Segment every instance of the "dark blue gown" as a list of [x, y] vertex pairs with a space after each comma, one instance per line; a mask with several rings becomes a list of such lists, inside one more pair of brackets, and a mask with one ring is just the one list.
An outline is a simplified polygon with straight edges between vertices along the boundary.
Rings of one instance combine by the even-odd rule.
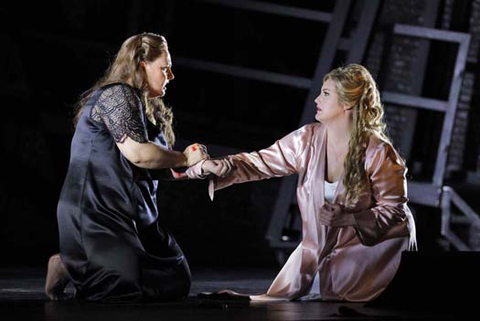
[[137, 90], [125, 84], [112, 84], [96, 90], [87, 103], [79, 121], [72, 141], [69, 167], [59, 200], [57, 211], [60, 240], [60, 253], [62, 261], [66, 266], [76, 290], [76, 298], [93, 301], [131, 301], [148, 300], [161, 301], [181, 299], [188, 295], [191, 282], [191, 276], [187, 261], [173, 237], [159, 226], [156, 196], [157, 184], [154, 172], [135, 166], [123, 156], [116, 145], [127, 136], [140, 143], [151, 141], [168, 148], [161, 131], [146, 119], [144, 107]]

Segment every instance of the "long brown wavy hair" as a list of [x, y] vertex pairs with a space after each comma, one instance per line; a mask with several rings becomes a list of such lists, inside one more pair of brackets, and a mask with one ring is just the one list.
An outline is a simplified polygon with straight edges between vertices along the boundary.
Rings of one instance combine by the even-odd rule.
[[171, 146], [175, 141], [175, 137], [172, 124], [173, 120], [173, 114], [170, 108], [166, 107], [161, 97], [149, 98], [147, 84], [144, 72], [140, 66], [141, 61], [152, 62], [162, 55], [168, 49], [166, 40], [163, 36], [152, 33], [142, 33], [129, 38], [123, 43], [114, 60], [105, 73], [103, 77], [99, 79], [95, 85], [80, 96], [80, 99], [76, 105], [76, 110], [74, 120], [74, 125], [76, 126], [87, 102], [95, 90], [103, 86], [114, 83], [125, 83], [141, 91], [142, 93], [142, 100], [145, 106], [148, 119], [154, 124], [163, 130], [167, 143]]
[[345, 67], [340, 67], [331, 71], [324, 77], [323, 81], [325, 82], [330, 79], [334, 82], [338, 95], [340, 103], [353, 107], [353, 117], [354, 127], [349, 142], [348, 152], [344, 161], [344, 176], [343, 183], [346, 189], [345, 202], [346, 206], [351, 206], [368, 190], [367, 177], [365, 170], [365, 162], [366, 150], [371, 136], [374, 135], [387, 142], [392, 143], [386, 133], [386, 125], [383, 120], [384, 110], [380, 99], [380, 95], [376, 83], [368, 70], [364, 67], [358, 64], [351, 64]]

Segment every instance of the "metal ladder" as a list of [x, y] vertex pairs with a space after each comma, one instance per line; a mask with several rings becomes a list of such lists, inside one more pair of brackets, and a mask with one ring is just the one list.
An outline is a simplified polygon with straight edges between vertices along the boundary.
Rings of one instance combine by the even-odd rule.
[[[416, 27], [400, 24], [394, 26], [394, 34], [431, 40], [455, 43], [459, 45], [451, 84], [447, 101], [389, 92], [383, 92], [383, 102], [391, 103], [417, 109], [425, 109], [443, 113], [444, 117], [440, 141], [437, 154], [434, 173], [431, 181], [423, 182], [408, 182], [410, 202], [440, 208], [442, 213], [441, 220], [441, 235], [458, 250], [467, 251], [473, 249], [455, 233], [453, 227], [457, 224], [466, 224], [471, 226], [480, 224], [480, 218], [452, 187], [444, 185], [444, 179], [449, 147], [464, 73], [470, 40], [470, 34], [422, 27]], [[460, 210], [461, 215], [453, 215], [452, 205]]]

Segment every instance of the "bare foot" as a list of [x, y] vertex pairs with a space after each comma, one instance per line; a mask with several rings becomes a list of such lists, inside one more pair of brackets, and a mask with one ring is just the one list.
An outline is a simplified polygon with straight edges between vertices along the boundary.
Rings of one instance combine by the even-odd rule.
[[64, 290], [69, 281], [69, 276], [65, 266], [62, 262], [59, 254], [54, 254], [56, 255], [51, 256], [48, 262], [48, 267], [45, 286], [45, 293], [49, 299], [53, 300], [57, 300], [64, 296], [65, 294]]

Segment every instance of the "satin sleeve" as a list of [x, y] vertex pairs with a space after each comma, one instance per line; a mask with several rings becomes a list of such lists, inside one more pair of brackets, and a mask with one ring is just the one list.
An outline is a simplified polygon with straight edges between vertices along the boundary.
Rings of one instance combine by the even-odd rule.
[[377, 244], [386, 238], [387, 235], [408, 236], [408, 231], [405, 227], [405, 222], [411, 214], [407, 204], [408, 200], [407, 195], [407, 188], [406, 175], [407, 169], [400, 157], [390, 144], [382, 142], [377, 147], [370, 160], [367, 154], [366, 165], [367, 175], [369, 178], [372, 191], [372, 195], [375, 200], [375, 206], [369, 209], [361, 212], [355, 213], [356, 228], [357, 234], [362, 244], [369, 246]]
[[[303, 155], [306, 148], [310, 143], [311, 129], [306, 125], [278, 140], [274, 144], [267, 148], [261, 150], [248, 153], [241, 153], [224, 157], [229, 159], [233, 164], [233, 169], [225, 178], [216, 177], [212, 177], [209, 186], [209, 194], [213, 200], [213, 192], [231, 185], [241, 183], [291, 175], [299, 172], [302, 166]], [[203, 178], [201, 174], [201, 165], [199, 164], [188, 169], [186, 174], [191, 178]]]

